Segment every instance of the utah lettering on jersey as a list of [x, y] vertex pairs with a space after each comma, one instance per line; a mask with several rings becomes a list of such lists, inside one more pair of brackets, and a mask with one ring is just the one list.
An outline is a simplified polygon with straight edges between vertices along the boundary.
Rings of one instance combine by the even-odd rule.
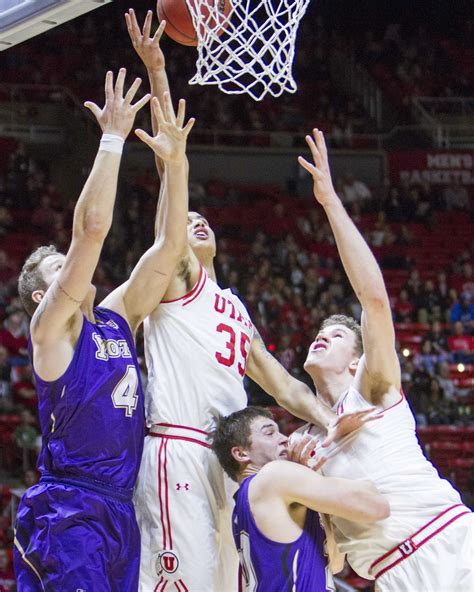
[[217, 313], [225, 314], [231, 319], [235, 320], [251, 330], [253, 326], [249, 318], [243, 316], [231, 300], [218, 293], [215, 293], [215, 300], [214, 307]]
[[95, 354], [96, 359], [106, 361], [112, 358], [131, 358], [132, 356], [130, 349], [126, 340], [122, 339], [117, 340], [113, 339], [105, 339], [97, 333], [92, 333], [92, 337], [97, 347]]

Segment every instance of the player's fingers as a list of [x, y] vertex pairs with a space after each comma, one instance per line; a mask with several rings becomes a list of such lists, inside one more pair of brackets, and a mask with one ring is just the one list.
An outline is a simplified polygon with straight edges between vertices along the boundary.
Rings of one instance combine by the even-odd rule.
[[167, 24], [165, 20], [162, 20], [153, 38], [152, 42], [155, 44], [159, 44], [160, 41]]
[[330, 446], [334, 441], [335, 439], [335, 435], [329, 435], [322, 441], [321, 446], [322, 448], [326, 448]]
[[327, 159], [328, 154], [327, 152], [327, 148], [325, 140], [324, 133], [320, 130], [318, 130], [317, 138], [318, 146], [319, 149], [321, 154], [326, 161]]
[[319, 442], [317, 438], [311, 438], [311, 439], [305, 446], [302, 451], [301, 456], [301, 460], [306, 462], [307, 461], [312, 457], [315, 455], [315, 450]]
[[124, 84], [126, 73], [126, 69], [124, 68], [120, 68], [115, 84], [114, 92], [116, 96], [122, 98], [123, 96], [123, 92]]
[[137, 41], [141, 35], [136, 16], [134, 9], [130, 8], [128, 12], [125, 15], [126, 22], [130, 37], [131, 37], [132, 41]]
[[298, 462], [306, 445], [311, 441], [311, 437], [309, 434], [305, 434], [305, 435], [289, 446], [288, 450], [290, 455], [292, 459]]
[[106, 103], [107, 103], [113, 100], [114, 91], [113, 90], [113, 75], [112, 71], [107, 71], [105, 81], [105, 93]]
[[325, 456], [322, 456], [318, 458], [311, 468], [312, 468], [313, 471], [317, 471], [326, 463], [327, 459]]
[[321, 169], [324, 163], [319, 147], [319, 131], [316, 127], [313, 131], [314, 138], [310, 136], [307, 136], [307, 142], [309, 146], [315, 163], [317, 167]]
[[176, 123], [176, 118], [174, 112], [174, 111], [171, 100], [170, 93], [166, 91], [163, 95], [163, 113], [166, 121]]
[[130, 104], [135, 96], [137, 91], [140, 86], [142, 81], [141, 78], [137, 77], [132, 84], [126, 94], [124, 98], [124, 102], [127, 104]]
[[153, 148], [153, 137], [148, 134], [148, 133], [141, 129], [136, 129], [135, 132], [136, 135], [139, 139], [152, 148]]
[[363, 421], [363, 423], [367, 423], [373, 421], [378, 420], [384, 417], [384, 416], [383, 412], [377, 412], [370, 416], [365, 417]]
[[84, 104], [85, 107], [91, 111], [94, 116], [95, 116], [98, 120], [102, 112], [100, 108], [94, 103], [90, 101], [86, 101]]
[[178, 107], [176, 119], [176, 123], [177, 127], [181, 128], [183, 125], [185, 117], [186, 106], [186, 102], [185, 99], [180, 99], [178, 105]]
[[151, 29], [152, 19], [153, 14], [151, 10], [148, 10], [146, 16], [143, 28], [143, 36], [146, 40], [150, 38]]
[[316, 167], [301, 156], [299, 156], [298, 159], [299, 164], [305, 169], [312, 175], [314, 175], [317, 170]]
[[159, 126], [163, 123], [164, 119], [164, 116], [162, 108], [160, 103], [157, 97], [153, 97], [152, 102], [152, 106], [153, 112], [157, 120]]
[[188, 122], [183, 130], [186, 138], [189, 134], [195, 123], [195, 118], [191, 118]]
[[135, 113], [142, 109], [144, 105], [146, 105], [149, 101], [151, 97], [151, 93], [148, 93], [138, 101], [133, 105], [132, 104], [132, 108]]

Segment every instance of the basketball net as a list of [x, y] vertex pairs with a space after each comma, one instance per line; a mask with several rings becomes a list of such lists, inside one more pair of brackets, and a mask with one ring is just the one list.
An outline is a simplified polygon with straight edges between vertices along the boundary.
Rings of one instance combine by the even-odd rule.
[[188, 83], [203, 85], [216, 85], [227, 94], [248, 94], [257, 101], [262, 100], [267, 93], [277, 97], [286, 91], [294, 93], [297, 87], [292, 74], [296, 37], [299, 24], [306, 10], [310, 0], [232, 0], [232, 7], [227, 17], [221, 11], [225, 0], [186, 0], [198, 38], [197, 51], [196, 74]]

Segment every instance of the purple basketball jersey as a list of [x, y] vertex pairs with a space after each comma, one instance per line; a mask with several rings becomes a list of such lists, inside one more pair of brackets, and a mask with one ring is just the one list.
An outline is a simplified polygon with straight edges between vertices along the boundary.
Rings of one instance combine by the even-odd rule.
[[38, 463], [41, 472], [61, 476], [69, 476], [89, 479], [130, 491], [135, 483], [141, 458], [144, 438], [144, 401], [134, 341], [128, 324], [121, 316], [109, 310], [96, 307], [94, 311], [96, 323], [89, 322], [85, 317], [73, 358], [67, 370], [59, 379], [49, 382], [43, 380], [35, 374], [39, 404], [39, 413], [43, 444]]
[[308, 509], [302, 534], [297, 540], [291, 543], [281, 543], [270, 540], [258, 529], [251, 512], [248, 497], [248, 488], [255, 475], [244, 480], [235, 496], [236, 503], [233, 514], [233, 533], [240, 559], [242, 578], [242, 589], [246, 592], [326, 592], [331, 589], [327, 585], [327, 559], [324, 553], [325, 533], [321, 526], [318, 513]]

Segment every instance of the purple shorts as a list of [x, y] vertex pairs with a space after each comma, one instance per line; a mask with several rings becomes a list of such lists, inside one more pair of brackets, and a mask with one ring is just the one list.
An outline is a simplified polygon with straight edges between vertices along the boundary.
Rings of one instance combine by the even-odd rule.
[[47, 592], [51, 591], [72, 592], [136, 592], [138, 588], [138, 578], [140, 558], [140, 537], [130, 493], [99, 484], [80, 483], [75, 479], [42, 478], [41, 482], [28, 490], [24, 495], [18, 509], [15, 528], [14, 564], [18, 592]]

